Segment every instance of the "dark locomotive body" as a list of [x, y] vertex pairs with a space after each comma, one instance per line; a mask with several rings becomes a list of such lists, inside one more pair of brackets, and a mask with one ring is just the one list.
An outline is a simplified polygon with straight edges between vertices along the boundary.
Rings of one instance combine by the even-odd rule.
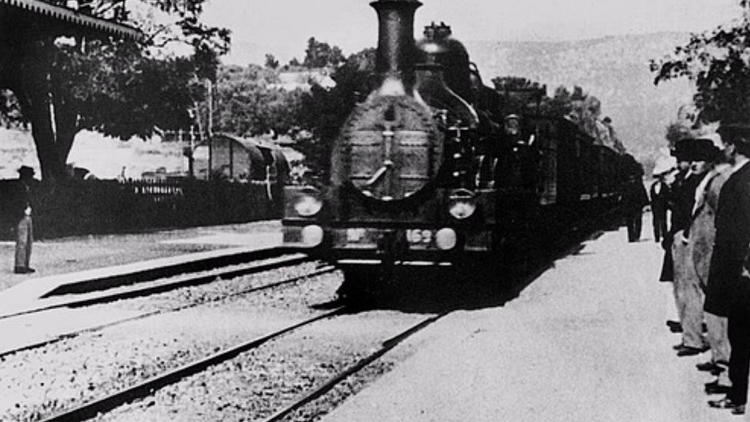
[[331, 158], [332, 180], [326, 191], [307, 186], [287, 186], [284, 225], [284, 246], [302, 249], [343, 266], [348, 282], [356, 283], [383, 276], [397, 266], [474, 266], [512, 261], [529, 252], [525, 247], [553, 235], [575, 221], [610, 210], [619, 199], [621, 156], [606, 147], [597, 145], [572, 122], [538, 116], [502, 116], [500, 95], [483, 84], [463, 45], [451, 37], [450, 28], [444, 25], [427, 27], [423, 41], [413, 42], [413, 14], [420, 3], [413, 0], [379, 0], [370, 4], [377, 10], [380, 24], [377, 67], [380, 84], [363, 103], [358, 104], [342, 129]]

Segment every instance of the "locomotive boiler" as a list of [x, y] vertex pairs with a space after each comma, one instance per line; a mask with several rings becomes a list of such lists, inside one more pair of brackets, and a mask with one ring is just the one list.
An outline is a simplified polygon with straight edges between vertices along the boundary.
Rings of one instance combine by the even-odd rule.
[[539, 238], [552, 235], [571, 220], [602, 212], [616, 203], [619, 186], [619, 156], [581, 132], [574, 123], [549, 117], [504, 115], [501, 96], [494, 90], [485, 86], [465, 47], [453, 37], [450, 26], [433, 24], [425, 28], [423, 40], [414, 42], [414, 14], [421, 3], [415, 0], [378, 0], [371, 3], [378, 15], [379, 29], [376, 64], [377, 86], [362, 103], [357, 104], [344, 124], [332, 151], [330, 183], [323, 189], [310, 186], [290, 186], [285, 189], [284, 245], [336, 263], [344, 270], [345, 284], [354, 290], [368, 289], [400, 267], [491, 267], [514, 260]]

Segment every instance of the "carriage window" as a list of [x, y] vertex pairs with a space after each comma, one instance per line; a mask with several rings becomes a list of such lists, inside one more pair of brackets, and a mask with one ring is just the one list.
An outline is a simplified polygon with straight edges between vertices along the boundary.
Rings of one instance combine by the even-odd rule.
[[259, 147], [259, 151], [260, 150], [263, 157], [264, 162], [266, 166], [271, 166], [274, 164], [275, 160], [273, 156], [272, 151], [268, 148], [263, 147]]

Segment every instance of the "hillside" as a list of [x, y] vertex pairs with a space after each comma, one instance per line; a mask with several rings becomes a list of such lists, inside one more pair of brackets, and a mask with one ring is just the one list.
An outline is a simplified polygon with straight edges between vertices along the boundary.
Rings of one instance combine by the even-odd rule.
[[[690, 101], [692, 95], [691, 84], [685, 80], [671, 82], [655, 87], [648, 65], [650, 59], [659, 58], [671, 52], [675, 46], [684, 44], [690, 38], [688, 33], [654, 33], [639, 35], [613, 36], [590, 40], [557, 42], [520, 42], [470, 41], [465, 43], [473, 61], [477, 63], [487, 84], [494, 76], [521, 76], [547, 84], [549, 94], [559, 85], [569, 86], [579, 85], [602, 101], [603, 113], [612, 118], [616, 129], [630, 151], [645, 162], [664, 146], [665, 127], [675, 117], [679, 106]], [[250, 43], [239, 43], [232, 48], [228, 61], [242, 63], [255, 62], [262, 63], [264, 52], [287, 53], [281, 45], [263, 47]], [[456, 37], [461, 39], [461, 33], [455, 33]]]
[[675, 118], [679, 106], [690, 101], [692, 94], [691, 84], [685, 79], [655, 86], [648, 64], [650, 59], [659, 58], [672, 51], [674, 47], [687, 41], [689, 33], [657, 33], [642, 35], [614, 36], [591, 40], [560, 42], [467, 42], [466, 46], [481, 72], [486, 83], [495, 76], [521, 76], [547, 84], [549, 94], [559, 85], [569, 86], [579, 85], [602, 101], [603, 114], [611, 117], [620, 137], [631, 152], [644, 162], [651, 161], [659, 149], [665, 146], [664, 135], [667, 124]]

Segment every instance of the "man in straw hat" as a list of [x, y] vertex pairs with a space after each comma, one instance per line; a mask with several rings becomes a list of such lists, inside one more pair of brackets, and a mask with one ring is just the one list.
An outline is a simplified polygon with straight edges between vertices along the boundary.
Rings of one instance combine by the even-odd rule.
[[729, 364], [729, 375], [732, 385], [724, 398], [707, 402], [711, 407], [731, 409], [733, 414], [744, 414], [747, 399], [748, 377], [750, 366], [750, 289], [750, 280], [743, 276], [743, 264], [746, 260], [750, 241], [750, 163], [750, 123], [742, 122], [723, 122], [718, 129], [734, 171], [721, 189], [715, 221], [716, 232], [713, 251], [710, 264], [704, 309], [715, 315], [728, 318], [728, 336], [731, 348]]
[[27, 166], [21, 166], [18, 171], [19, 175], [19, 181], [18, 188], [15, 195], [13, 206], [14, 217], [17, 221], [16, 228], [16, 237], [15, 260], [14, 272], [18, 274], [28, 274], [36, 271], [29, 266], [33, 240], [32, 209], [32, 185], [34, 173], [34, 169]]

